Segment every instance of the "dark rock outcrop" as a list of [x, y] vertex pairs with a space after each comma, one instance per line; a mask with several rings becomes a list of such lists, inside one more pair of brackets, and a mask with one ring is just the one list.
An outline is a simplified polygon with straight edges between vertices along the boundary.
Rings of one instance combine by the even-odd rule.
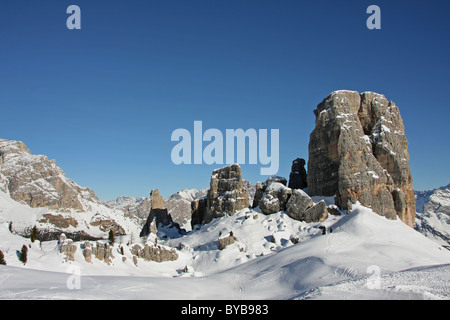
[[398, 108], [392, 101], [388, 101], [384, 96], [376, 93], [366, 92], [362, 94], [352, 91], [336, 91], [331, 94], [319, 104], [314, 112], [316, 119], [316, 125], [310, 137], [307, 181], [309, 195], [329, 196], [336, 195], [335, 201], [338, 206], [345, 210], [350, 210], [353, 203], [360, 202], [363, 206], [371, 207], [374, 212], [389, 219], [394, 219], [398, 216], [401, 220], [410, 226], [414, 225], [415, 211], [415, 201], [412, 186], [412, 178], [409, 166], [409, 155], [407, 149], [408, 143], [406, 139], [403, 122]]
[[203, 197], [203, 198], [195, 200], [191, 203], [191, 210], [192, 214], [191, 219], [191, 224], [193, 230], [194, 226], [198, 224], [202, 224], [205, 218], [207, 201], [206, 197]]
[[263, 197], [265, 188], [264, 184], [258, 181], [255, 187], [255, 193], [252, 205], [252, 208], [257, 208], [255, 207], [259, 206], [259, 203]]
[[307, 175], [305, 167], [306, 162], [303, 158], [298, 158], [293, 161], [289, 178], [289, 182], [288, 187], [292, 189], [303, 189], [307, 187]]
[[165, 203], [158, 189], [156, 189], [151, 192], [150, 196], [151, 200], [151, 209], [147, 220], [140, 233], [140, 237], [144, 237], [149, 235], [151, 233], [157, 233], [158, 228], [166, 226], [170, 227], [174, 227], [180, 229], [178, 224], [174, 223], [171, 217], [168, 213]]

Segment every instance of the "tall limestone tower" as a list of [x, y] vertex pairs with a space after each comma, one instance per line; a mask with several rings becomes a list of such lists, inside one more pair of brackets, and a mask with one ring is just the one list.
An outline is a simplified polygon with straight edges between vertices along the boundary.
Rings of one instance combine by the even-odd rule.
[[314, 111], [316, 118], [315, 127], [310, 136], [308, 170], [307, 180], [309, 195], [336, 196], [335, 201], [337, 205], [343, 209], [350, 210], [353, 203], [360, 202], [363, 206], [371, 207], [374, 212], [389, 219], [396, 219], [397, 216], [408, 225], [413, 228], [416, 210], [415, 199], [412, 186], [413, 182], [409, 166], [408, 142], [406, 138], [404, 126], [399, 109], [392, 101], [388, 101], [383, 95], [371, 92], [361, 93], [341, 90], [332, 93], [321, 102]]

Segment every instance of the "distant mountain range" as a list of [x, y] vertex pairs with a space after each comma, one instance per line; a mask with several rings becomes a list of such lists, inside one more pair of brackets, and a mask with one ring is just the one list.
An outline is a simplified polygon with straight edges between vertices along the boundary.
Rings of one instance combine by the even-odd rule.
[[[190, 222], [191, 218], [191, 203], [194, 201], [206, 196], [208, 189], [204, 188], [199, 190], [195, 189], [184, 189], [164, 199], [168, 212], [172, 217], [174, 221], [180, 225], [180, 227], [188, 231], [191, 230], [191, 226]], [[131, 217], [138, 217], [142, 222], [143, 225], [150, 211], [151, 205], [150, 197], [138, 198], [140, 197], [130, 197], [120, 196], [115, 200], [105, 201], [105, 205], [111, 208], [122, 210]], [[244, 180], [243, 183], [249, 194], [250, 200], [253, 199], [255, 192], [255, 187], [251, 182]]]

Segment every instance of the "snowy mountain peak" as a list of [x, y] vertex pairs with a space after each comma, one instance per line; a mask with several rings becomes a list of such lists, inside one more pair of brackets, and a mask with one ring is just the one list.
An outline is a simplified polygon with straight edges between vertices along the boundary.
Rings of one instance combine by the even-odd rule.
[[41, 234], [47, 238], [56, 238], [61, 231], [74, 237], [97, 238], [105, 237], [106, 233], [112, 229], [119, 233], [125, 233], [133, 230], [137, 233], [140, 226], [132, 219], [124, 217], [124, 212], [108, 208], [100, 202], [94, 192], [88, 188], [81, 187], [72, 180], [67, 178], [63, 170], [57, 166], [56, 161], [50, 160], [44, 155], [34, 155], [23, 142], [0, 139], [0, 205], [1, 209], [0, 216], [0, 222], [13, 222], [16, 232], [26, 234], [33, 226], [37, 226]]
[[90, 188], [82, 188], [73, 181], [67, 178], [63, 170], [57, 166], [55, 160], [49, 160], [45, 155], [33, 155], [23, 142], [0, 139], [0, 152], [2, 160], [0, 168], [3, 180], [3, 185], [7, 185], [7, 190], [14, 200], [25, 203], [32, 207], [47, 207], [53, 209], [74, 209], [82, 211], [89, 210], [82, 204], [86, 202], [98, 202], [98, 198]]

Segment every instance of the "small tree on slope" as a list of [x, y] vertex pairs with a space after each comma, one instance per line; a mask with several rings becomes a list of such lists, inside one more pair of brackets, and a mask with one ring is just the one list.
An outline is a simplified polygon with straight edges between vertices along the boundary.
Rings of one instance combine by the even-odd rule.
[[112, 246], [113, 246], [115, 241], [115, 235], [113, 230], [111, 229], [109, 232], [109, 238], [108, 236], [110, 244]]
[[34, 243], [37, 238], [38, 233], [37, 232], [37, 228], [35, 225], [32, 229], [30, 237], [32, 243]]
[[27, 260], [28, 247], [27, 249], [26, 245], [23, 245], [21, 250], [19, 260], [24, 264], [26, 264]]
[[0, 265], [6, 265], [6, 261], [5, 261], [3, 252], [0, 250]]

